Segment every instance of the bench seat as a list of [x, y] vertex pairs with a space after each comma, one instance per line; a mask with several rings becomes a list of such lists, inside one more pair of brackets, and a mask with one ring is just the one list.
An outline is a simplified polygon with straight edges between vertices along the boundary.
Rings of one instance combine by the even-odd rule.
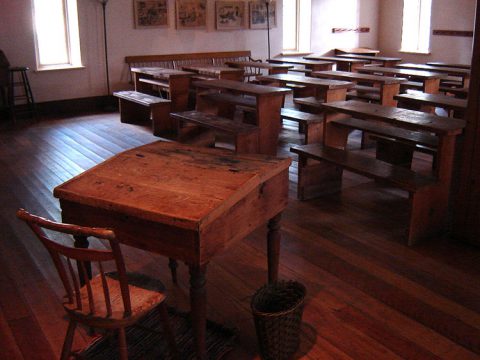
[[194, 124], [204, 128], [223, 133], [234, 137], [235, 141], [235, 151], [239, 153], [258, 153], [258, 136], [259, 130], [257, 126], [252, 125], [222, 117], [197, 111], [185, 111], [187, 112], [172, 113], [171, 116], [178, 121], [179, 131], [180, 136], [182, 136], [182, 122]]
[[296, 109], [286, 108], [281, 108], [281, 118], [293, 121], [299, 123], [299, 130], [305, 133], [305, 138], [304, 143], [306, 144], [318, 142], [321, 142], [323, 135], [323, 116], [315, 114], [300, 111]]
[[400, 94], [393, 97], [399, 102], [399, 107], [404, 104], [407, 105], [411, 105], [419, 107], [421, 111], [433, 112], [435, 107], [439, 107], [451, 111], [457, 112], [457, 116], [461, 118], [467, 106], [467, 100], [454, 97], [443, 94], [413, 93], [415, 94]]
[[322, 108], [322, 103], [323, 105], [324, 101], [316, 98], [312, 96], [313, 97], [294, 98], [293, 101], [295, 104], [300, 106], [300, 110], [312, 113], [319, 113]]
[[170, 117], [171, 101], [169, 100], [135, 91], [119, 91], [112, 94], [119, 99], [120, 119], [122, 123], [137, 123], [141, 121], [151, 121], [152, 123], [153, 134], [159, 136], [167, 132], [175, 131], [175, 127]]
[[380, 160], [410, 168], [414, 151], [424, 152], [432, 155], [436, 155], [438, 144], [438, 137], [429, 133], [417, 131], [413, 131], [373, 121], [353, 118], [343, 118], [330, 121], [329, 125], [354, 130], [361, 130], [369, 133], [370, 137], [377, 141], [376, 157]]
[[408, 245], [412, 245], [421, 238], [438, 231], [442, 226], [440, 219], [444, 214], [444, 208], [437, 208], [437, 200], [435, 196], [438, 182], [435, 178], [417, 173], [409, 169], [391, 164], [359, 153], [326, 146], [319, 144], [309, 144], [292, 147], [290, 151], [299, 155], [298, 178], [298, 198], [303, 200], [319, 195], [341, 190], [341, 182], [344, 169], [409, 192], [410, 215], [408, 231]]

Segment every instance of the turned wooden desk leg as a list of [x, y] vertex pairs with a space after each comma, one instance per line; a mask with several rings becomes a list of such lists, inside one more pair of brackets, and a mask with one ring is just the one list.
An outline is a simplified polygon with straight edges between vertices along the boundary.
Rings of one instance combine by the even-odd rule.
[[[85, 249], [89, 247], [89, 241], [87, 237], [83, 236], [74, 236], [75, 241], [74, 242], [74, 247], [79, 248], [83, 248]], [[85, 280], [83, 276], [83, 271], [81, 270], [81, 266], [79, 262], [77, 262], [77, 266], [78, 274], [81, 286], [85, 285]], [[84, 265], [89, 279], [92, 279], [92, 275], [91, 264], [90, 262], [84, 262]]]
[[195, 342], [195, 347], [197, 355], [197, 358], [203, 360], [207, 358], [206, 345], [206, 269], [206, 265], [196, 266], [198, 265], [189, 265], [190, 281], [190, 290], [191, 312], [193, 330]]
[[280, 229], [281, 213], [276, 215], [276, 216], [269, 220], [268, 225], [267, 243], [268, 251], [268, 282], [271, 283], [278, 280], [278, 276], [279, 259], [280, 247], [280, 242], [281, 236]]

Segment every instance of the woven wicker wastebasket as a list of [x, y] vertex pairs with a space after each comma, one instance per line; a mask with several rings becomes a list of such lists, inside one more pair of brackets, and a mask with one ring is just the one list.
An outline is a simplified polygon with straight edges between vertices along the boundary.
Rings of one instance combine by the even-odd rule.
[[278, 360], [289, 359], [297, 351], [300, 341], [300, 329], [302, 318], [306, 289], [301, 283], [294, 281], [279, 281], [264, 286], [256, 291], [251, 301], [251, 307], [254, 319], [261, 357], [266, 360]]

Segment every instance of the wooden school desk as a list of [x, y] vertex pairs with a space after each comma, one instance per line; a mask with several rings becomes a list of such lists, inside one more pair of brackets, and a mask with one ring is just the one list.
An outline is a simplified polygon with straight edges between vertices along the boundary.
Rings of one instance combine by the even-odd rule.
[[[198, 359], [206, 359], [206, 269], [209, 262], [216, 254], [244, 238], [259, 226], [268, 223], [268, 280], [277, 280], [280, 239], [280, 215], [288, 202], [288, 170], [291, 160], [259, 155], [236, 155], [227, 150], [223, 150], [186, 146], [168, 142], [154, 142], [119, 154], [77, 176], [54, 189], [54, 196], [59, 198], [64, 222], [88, 226], [113, 228], [121, 243], [184, 261], [189, 267], [191, 308]], [[77, 239], [76, 246], [88, 248], [88, 239]]]

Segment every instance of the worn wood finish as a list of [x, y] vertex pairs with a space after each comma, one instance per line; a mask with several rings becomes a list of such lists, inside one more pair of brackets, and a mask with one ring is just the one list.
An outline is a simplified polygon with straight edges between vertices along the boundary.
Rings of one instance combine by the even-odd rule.
[[334, 50], [336, 55], [339, 54], [351, 54], [369, 56], [374, 56], [376, 57], [380, 51], [380, 50], [373, 49], [361, 47], [357, 47], [355, 48], [337, 48]]
[[[291, 92], [290, 89], [259, 85], [228, 80], [212, 80], [210, 81], [203, 81], [195, 82], [194, 85], [197, 89], [197, 110], [202, 111], [206, 108], [210, 108], [211, 104], [207, 102], [203, 96], [204, 92], [221, 91], [237, 95], [247, 95], [255, 97], [256, 101], [255, 116], [255, 124], [259, 129], [259, 152], [265, 154], [276, 155], [278, 141], [281, 125], [280, 110], [284, 102], [284, 96]], [[217, 104], [217, 112], [221, 106], [221, 103]]]
[[250, 61], [228, 61], [224, 64], [236, 68], [251, 68], [264, 69], [268, 70], [268, 74], [275, 74], [288, 73], [289, 69], [293, 68], [293, 65], [283, 64], [269, 63]]
[[[187, 110], [188, 104], [188, 94], [190, 83], [190, 77], [194, 74], [192, 73], [173, 69], [154, 67], [135, 67], [131, 69], [134, 81], [135, 90], [144, 93], [152, 93], [152, 85], [156, 85], [162, 90], [166, 91], [172, 104], [172, 111], [182, 111]], [[154, 84], [142, 81], [143, 79], [161, 81], [159, 83]]]
[[310, 60], [299, 57], [282, 56], [284, 57], [279, 57], [268, 59], [267, 58], [267, 62], [271, 63], [284, 64], [288, 64], [303, 65], [307, 70], [316, 71], [322, 71], [331, 70], [334, 62], [328, 61], [320, 61]]
[[152, 122], [153, 134], [159, 136], [167, 132], [175, 130], [174, 124], [170, 117], [171, 101], [146, 94], [141, 93], [134, 91], [121, 91], [119, 92], [114, 92], [113, 95], [119, 98], [120, 121], [126, 123], [136, 123], [144, 121]]
[[[309, 201], [296, 201], [297, 160], [291, 153], [289, 204], [282, 214], [279, 279], [297, 279], [308, 288], [299, 352], [294, 357], [307, 360], [322, 359], [396, 358], [447, 359], [478, 360], [480, 345], [479, 339], [480, 287], [477, 280], [480, 273], [479, 251], [474, 247], [447, 237], [435, 237], [409, 248], [403, 242], [408, 219], [408, 200], [405, 192], [377, 184], [345, 170], [341, 196], [328, 196]], [[156, 140], [149, 128], [119, 123], [119, 113], [101, 113], [70, 118], [45, 119], [40, 122], [0, 132], [0, 172], [3, 205], [0, 211], [0, 335], [0, 357], [7, 359], [58, 359], [67, 326], [61, 301], [63, 294], [56, 272], [46, 253], [27, 228], [13, 216], [20, 205], [48, 217], [61, 220], [59, 204], [52, 196], [52, 188], [118, 152]], [[238, 329], [234, 349], [224, 357], [229, 360], [249, 360], [258, 358], [258, 346], [250, 310], [250, 296], [266, 281], [266, 229], [262, 227], [240, 242], [212, 259], [207, 272], [207, 316], [218, 323]], [[189, 309], [189, 269], [182, 264], [178, 268], [178, 285], [173, 284], [165, 257], [122, 245], [123, 254], [128, 268], [160, 279], [167, 287], [167, 303], [183, 312]], [[278, 152], [284, 156], [292, 144], [300, 144], [303, 138], [298, 134], [296, 124], [285, 120], [281, 133]], [[415, 153], [413, 166], [420, 171], [431, 169], [430, 157]], [[82, 348], [91, 338], [83, 327], [76, 331], [74, 349]], [[92, 240], [90, 247], [102, 249], [102, 244]], [[354, 132], [349, 141], [360, 141]]]
[[[341, 71], [345, 71], [356, 72], [358, 68], [362, 67], [369, 62], [368, 60], [356, 59], [345, 58], [332, 56], [314, 55], [308, 55], [303, 58], [310, 60], [325, 61], [330, 61], [336, 63], [336, 70]], [[331, 70], [330, 68], [325, 70]]]
[[235, 152], [240, 153], [258, 153], [258, 127], [245, 123], [209, 114], [196, 111], [187, 111], [189, 112], [174, 113], [170, 114], [173, 118], [178, 120], [179, 126], [179, 133], [181, 133], [182, 123], [184, 122], [193, 124], [229, 135], [234, 137], [235, 148]]
[[447, 110], [450, 116], [458, 118], [463, 118], [467, 105], [467, 100], [441, 94], [412, 93], [410, 94], [400, 94], [395, 96], [395, 99], [399, 101], [402, 104], [420, 106], [420, 110], [433, 113], [435, 111], [435, 107], [443, 108]]
[[225, 66], [207, 65], [187, 65], [182, 67], [183, 70], [193, 72], [198, 74], [202, 76], [206, 76], [215, 79], [222, 79], [238, 81], [243, 81], [244, 73], [244, 69], [233, 68]]
[[[227, 150], [212, 149], [183, 146], [175, 143], [155, 142], [120, 154], [55, 188], [54, 195], [60, 199], [63, 221], [83, 224], [87, 221], [95, 226], [114, 227], [120, 242], [184, 261], [190, 266], [191, 282], [190, 291], [198, 358], [206, 358], [205, 340], [205, 283], [204, 274], [208, 263], [215, 254], [219, 253], [226, 247], [242, 239], [256, 228], [283, 211], [287, 203], [289, 159], [278, 159], [257, 155], [234, 155]], [[275, 278], [279, 266], [271, 266], [269, 278]], [[178, 236], [183, 232], [186, 236], [180, 242]]]
[[323, 137], [323, 116], [306, 112], [303, 112], [295, 109], [287, 108], [281, 108], [281, 115], [282, 119], [286, 119], [294, 121], [299, 123], [299, 128], [305, 135], [304, 144], [314, 143], [322, 141]]
[[372, 57], [371, 55], [349, 54], [339, 54], [335, 56], [344, 58], [357, 59], [366, 60], [370, 62], [368, 63], [379, 63], [381, 67], [382, 66], [387, 67], [394, 67], [403, 60], [401, 58], [391, 57], [386, 57], [378, 56]]
[[439, 73], [443, 73], [447, 74], [451, 76], [460, 77], [462, 80], [461, 87], [468, 87], [470, 80], [470, 70], [466, 69], [451, 67], [441, 67], [424, 64], [403, 63], [396, 65], [396, 67], [404, 69], [422, 70], [431, 71]]
[[392, 76], [397, 76], [406, 78], [414, 80], [418, 80], [422, 82], [423, 86], [422, 91], [426, 93], [438, 93], [439, 90], [440, 80], [447, 77], [447, 75], [436, 72], [418, 70], [380, 67], [370, 66], [368, 67], [363, 67], [358, 69], [358, 72], [372, 74], [380, 74]]
[[[436, 179], [419, 174], [413, 171], [356, 153], [319, 144], [311, 144], [291, 148], [291, 151], [299, 155], [298, 184], [298, 192], [301, 199], [317, 195], [318, 191], [309, 193], [311, 185], [315, 185], [314, 189], [319, 189], [322, 194], [340, 189], [342, 177], [341, 169], [345, 169], [376, 180], [387, 183], [409, 192], [410, 214], [407, 238], [408, 245], [413, 245], [419, 240], [443, 231], [443, 223], [446, 213], [444, 192]], [[312, 164], [307, 161], [309, 158], [321, 162], [317, 164]]]
[[353, 83], [347, 81], [343, 81], [327, 79], [316, 79], [311, 77], [307, 77], [299, 75], [287, 74], [278, 74], [274, 75], [269, 75], [256, 77], [260, 82], [270, 84], [270, 85], [275, 84], [278, 86], [285, 87], [290, 85], [288, 84], [299, 85], [305, 88], [302, 89], [302, 95], [298, 96], [294, 93], [294, 97], [304, 97], [313, 96], [318, 99], [325, 101], [334, 97], [340, 100], [345, 99], [347, 90], [353, 86]]
[[379, 101], [381, 105], [390, 106], [397, 106], [394, 96], [400, 92], [400, 84], [407, 81], [405, 79], [396, 77], [381, 76], [369, 74], [364, 74], [340, 71], [332, 71], [330, 72], [319, 72], [313, 73], [313, 76], [317, 77], [351, 81], [357, 83], [359, 82], [371, 84], [380, 89], [380, 99]]
[[467, 69], [471, 69], [471, 65], [469, 64], [452, 63], [440, 62], [427, 62], [426, 65], [428, 65], [436, 67], [450, 67]]

